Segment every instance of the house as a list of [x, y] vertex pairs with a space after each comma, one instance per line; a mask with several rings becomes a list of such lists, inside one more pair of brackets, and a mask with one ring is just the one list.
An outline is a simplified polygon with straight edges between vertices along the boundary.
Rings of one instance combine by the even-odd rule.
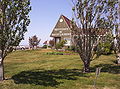
[[[100, 36], [105, 36], [111, 31], [108, 29], [103, 29], [105, 30], [101, 29], [88, 29], [88, 32], [91, 32], [89, 34], [84, 31], [85, 30], [80, 29], [78, 34], [78, 31], [74, 31], [77, 33], [73, 33], [73, 31], [71, 29], [72, 25], [72, 21], [63, 15], [61, 15], [54, 28], [52, 31], [51, 35], [49, 36], [52, 37], [53, 37], [54, 41], [54, 46], [62, 40], [66, 40], [66, 44], [65, 45], [66, 47], [70, 47], [70, 46], [74, 45], [74, 42], [72, 38], [75, 36], [79, 35], [83, 36], [81, 35], [87, 35], [91, 34], [93, 36], [102, 37]], [[75, 25], [76, 29], [79, 29], [76, 24]]]
[[49, 36], [52, 37], [53, 37], [54, 41], [54, 43], [55, 45], [61, 41], [62, 40], [66, 40], [66, 42], [65, 46], [69, 47], [70, 46], [72, 45], [71, 36], [72, 38], [71, 33], [71, 23], [72, 21], [68, 19], [68, 18], [63, 15], [61, 15], [54, 28], [52, 31], [51, 35]]

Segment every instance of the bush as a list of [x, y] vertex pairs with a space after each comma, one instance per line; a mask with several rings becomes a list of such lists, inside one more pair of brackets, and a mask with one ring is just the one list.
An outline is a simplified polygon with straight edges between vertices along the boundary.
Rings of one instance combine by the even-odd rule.
[[96, 46], [94, 50], [98, 57], [101, 55], [107, 55], [112, 53], [113, 47], [113, 36], [110, 34], [109, 34], [104, 37], [104, 41], [103, 41]]
[[56, 49], [61, 49], [62, 47], [60, 43], [57, 43], [55, 46]]
[[102, 54], [105, 55], [111, 54], [112, 53], [111, 46], [112, 46], [111, 43], [107, 42], [103, 43], [101, 43], [98, 45], [96, 53], [98, 56]]
[[66, 40], [62, 40], [61, 42], [56, 44], [55, 48], [58, 49], [62, 49], [63, 48], [65, 43], [66, 43]]
[[62, 52], [48, 52], [45, 54], [50, 55], [64, 55], [64, 53]]
[[65, 49], [68, 51], [74, 51], [75, 52], [77, 50], [75, 46], [71, 46], [71, 47]]
[[47, 48], [47, 45], [45, 45], [41, 48]]

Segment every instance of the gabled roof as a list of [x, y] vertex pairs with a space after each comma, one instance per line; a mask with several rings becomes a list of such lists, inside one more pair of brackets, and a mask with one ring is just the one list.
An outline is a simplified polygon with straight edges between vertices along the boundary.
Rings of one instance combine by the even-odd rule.
[[[65, 28], [69, 28], [70, 30], [71, 24], [72, 21], [65, 16], [63, 15], [61, 15], [56, 24], [53, 30], [52, 31], [51, 35], [49, 36], [53, 37], [52, 34], [55, 33], [60, 33], [57, 31], [55, 31], [55, 29], [59, 29], [63, 28], [61, 29]], [[60, 22], [61, 18], [63, 20], [64, 21]]]
[[71, 24], [72, 21], [63, 15], [62, 16], [65, 20], [68, 26], [69, 26], [70, 28]]
[[[61, 15], [59, 19], [58, 20], [58, 21], [55, 26], [55, 28], [56, 28], [60, 27], [58, 25], [62, 24], [60, 25], [62, 25], [61, 28], [67, 27], [65, 28], [70, 28], [71, 23], [72, 21], [65, 16], [63, 15]], [[61, 23], [60, 20], [61, 19], [63, 19], [63, 22]]]

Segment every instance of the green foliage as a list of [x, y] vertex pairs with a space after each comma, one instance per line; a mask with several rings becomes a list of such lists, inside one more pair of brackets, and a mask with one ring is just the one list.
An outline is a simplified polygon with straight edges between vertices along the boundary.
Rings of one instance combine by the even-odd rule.
[[104, 41], [98, 44], [96, 52], [97, 56], [99, 56], [103, 54], [103, 55], [107, 55], [112, 53], [113, 49], [112, 47], [113, 45], [113, 40], [112, 42], [113, 38], [112, 35], [108, 34], [104, 39], [106, 39]]
[[22, 42], [20, 41], [24, 39], [24, 34], [27, 30], [27, 26], [28, 26], [30, 22], [29, 15], [28, 15], [31, 9], [30, 2], [30, 0], [20, 0], [22, 1], [18, 0], [0, 0], [0, 50], [4, 51], [4, 56], [3, 54], [4, 58], [7, 54], [7, 50], [8, 52], [11, 47], [19, 45], [19, 43]]
[[70, 51], [74, 51], [75, 52], [77, 50], [75, 46], [69, 46], [71, 47], [64, 49]]
[[108, 42], [104, 42], [106, 43], [101, 43], [98, 45], [97, 52], [96, 51], [97, 56], [100, 56], [102, 54], [106, 55], [111, 54], [112, 50], [111, 49], [111, 44]]
[[33, 47], [34, 49], [34, 46], [38, 46], [40, 42], [41, 39], [37, 39], [39, 38], [35, 35], [30, 38], [29, 36], [29, 43], [30, 47]]
[[51, 55], [64, 55], [64, 53], [62, 52], [48, 52], [44, 54]]
[[61, 42], [56, 44], [55, 47], [57, 49], [62, 49], [62, 47], [64, 47], [65, 42], [66, 44], [66, 40], [62, 40]]
[[47, 45], [43, 45], [42, 49], [43, 48], [47, 48]]
[[48, 48], [52, 48], [52, 46], [43, 45], [43, 47], [41, 47], [46, 49], [48, 46]]
[[57, 43], [55, 46], [56, 49], [61, 49], [62, 47], [60, 43]]

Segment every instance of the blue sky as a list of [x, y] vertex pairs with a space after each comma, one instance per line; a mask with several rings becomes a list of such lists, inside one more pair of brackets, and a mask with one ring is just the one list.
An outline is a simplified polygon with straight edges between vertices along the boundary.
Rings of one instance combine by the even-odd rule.
[[53, 29], [61, 14], [62, 14], [68, 17], [68, 18], [72, 18], [72, 8], [70, 4], [70, 0], [31, 0], [32, 11], [30, 12], [30, 16], [31, 22], [28, 28], [28, 32], [25, 35], [25, 41], [24, 39], [21, 43], [21, 45], [28, 45], [28, 41], [29, 37], [34, 36], [32, 35], [37, 35], [41, 40], [40, 45], [42, 45], [42, 44], [45, 40], [49, 40], [50, 38], [50, 33], [52, 32], [52, 28]]

